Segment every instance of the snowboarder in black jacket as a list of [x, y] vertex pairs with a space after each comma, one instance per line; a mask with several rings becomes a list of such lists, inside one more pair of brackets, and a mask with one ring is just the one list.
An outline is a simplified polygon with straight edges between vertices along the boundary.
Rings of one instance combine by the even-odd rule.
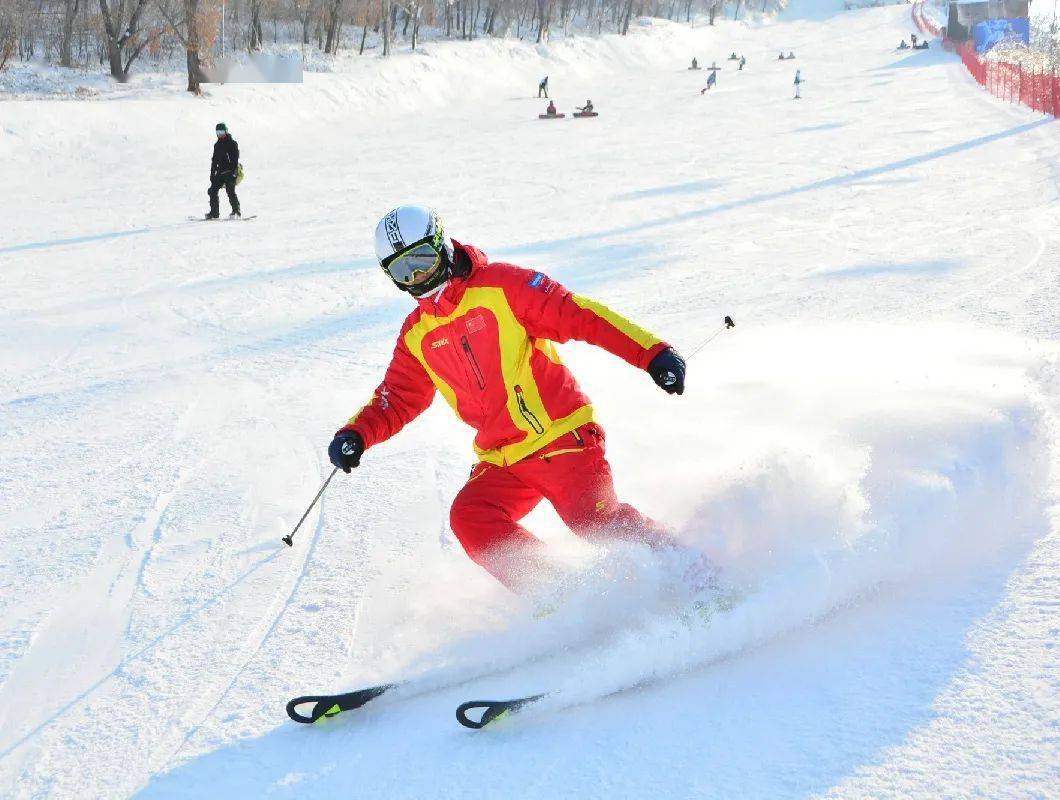
[[226, 124], [222, 122], [216, 125], [217, 140], [214, 146], [211, 164], [211, 184], [208, 192], [210, 204], [210, 210], [206, 217], [208, 219], [217, 219], [219, 215], [219, 192], [221, 187], [225, 187], [231, 208], [231, 217], [240, 217], [240, 205], [235, 190], [239, 160], [239, 150], [236, 142], [229, 133]]

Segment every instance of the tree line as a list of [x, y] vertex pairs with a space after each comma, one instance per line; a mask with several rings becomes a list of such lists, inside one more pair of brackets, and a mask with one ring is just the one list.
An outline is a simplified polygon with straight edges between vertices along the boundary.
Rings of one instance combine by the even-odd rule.
[[43, 61], [67, 67], [98, 65], [122, 83], [145, 57], [160, 63], [186, 62], [189, 91], [199, 93], [205, 68], [224, 52], [256, 52], [271, 44], [297, 44], [330, 55], [349, 48], [361, 54], [371, 48], [388, 57], [397, 46], [417, 48], [423, 30], [445, 38], [470, 40], [480, 37], [515, 37], [543, 43], [553, 30], [628, 33], [631, 22], [641, 15], [688, 21], [703, 13], [711, 26], [719, 15], [731, 14], [735, 19], [750, 5], [757, 11], [767, 11], [784, 0], [0, 0], [0, 71], [14, 59]]

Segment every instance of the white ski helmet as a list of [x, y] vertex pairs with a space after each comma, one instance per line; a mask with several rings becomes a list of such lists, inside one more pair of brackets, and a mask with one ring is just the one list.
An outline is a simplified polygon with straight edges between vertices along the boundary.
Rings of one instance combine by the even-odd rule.
[[432, 290], [451, 277], [453, 258], [452, 246], [445, 236], [443, 224], [434, 210], [424, 206], [406, 205], [393, 209], [380, 220], [375, 230], [375, 249], [380, 265], [399, 288], [417, 296]]

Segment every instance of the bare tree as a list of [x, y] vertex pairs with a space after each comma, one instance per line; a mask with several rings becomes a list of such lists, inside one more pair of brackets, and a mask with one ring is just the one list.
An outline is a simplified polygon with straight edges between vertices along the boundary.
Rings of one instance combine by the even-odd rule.
[[389, 56], [391, 53], [391, 45], [393, 36], [392, 19], [392, 10], [393, 12], [392, 0], [380, 0], [383, 47], [383, 56]]
[[80, 0], [63, 0], [63, 17], [60, 38], [60, 66], [73, 67], [72, 54], [73, 32], [74, 23], [80, 4]]
[[17, 48], [17, 10], [13, 0], [0, 0], [0, 70], [4, 69]]
[[177, 37], [185, 49], [188, 81], [187, 90], [194, 94], [201, 94], [201, 84], [207, 80], [203, 70], [203, 54], [208, 52], [213, 43], [212, 32], [216, 31], [216, 25], [207, 24], [200, 0], [179, 0], [179, 6], [176, 0], [158, 0], [159, 10], [168, 25], [168, 30]]
[[[105, 44], [111, 75], [120, 82], [127, 82], [129, 69], [134, 60], [139, 56], [148, 42], [148, 38], [141, 34], [139, 27], [142, 16], [148, 4], [148, 0], [99, 0], [104, 26]], [[128, 46], [132, 52], [125, 52]]]
[[537, 42], [540, 43], [547, 39], [549, 31], [553, 0], [537, 0], [538, 24]]
[[329, 0], [328, 5], [328, 16], [326, 42], [324, 49], [325, 53], [333, 54], [337, 53], [345, 4], [345, 0]]
[[263, 42], [263, 34], [261, 20], [265, 4], [265, 0], [250, 0], [250, 21], [248, 39], [248, 51], [252, 52], [261, 49]]
[[292, 0], [293, 8], [302, 28], [302, 44], [307, 45], [310, 43], [309, 22], [314, 10], [315, 0]]

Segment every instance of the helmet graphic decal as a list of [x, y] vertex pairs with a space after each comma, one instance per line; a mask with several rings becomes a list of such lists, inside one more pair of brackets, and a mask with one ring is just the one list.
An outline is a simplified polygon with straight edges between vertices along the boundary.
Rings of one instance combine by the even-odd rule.
[[395, 209], [386, 215], [383, 221], [386, 235], [395, 253], [405, 248], [405, 244], [401, 236], [397, 215], [398, 209]]

